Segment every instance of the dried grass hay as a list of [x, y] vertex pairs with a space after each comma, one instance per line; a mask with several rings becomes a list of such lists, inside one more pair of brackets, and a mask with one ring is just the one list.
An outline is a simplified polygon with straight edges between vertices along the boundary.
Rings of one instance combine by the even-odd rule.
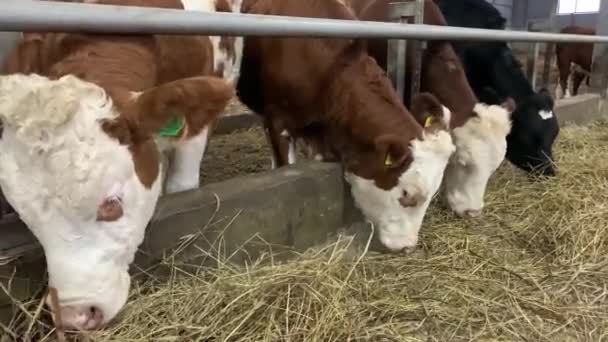
[[[443, 341], [600, 341], [608, 338], [608, 124], [602, 122], [586, 127], [563, 128], [556, 149], [559, 178], [535, 183], [506, 163], [493, 179], [487, 197], [487, 210], [482, 218], [468, 221], [457, 218], [437, 204], [433, 205], [424, 224], [419, 251], [409, 256], [384, 255], [371, 252], [344, 236], [331, 243], [309, 251], [292, 261], [280, 264], [266, 262], [242, 268], [223, 263], [217, 268], [200, 270], [192, 275], [174, 267], [174, 276], [165, 285], [141, 284], [134, 288], [129, 302], [117, 323], [101, 332], [78, 336], [76, 340], [136, 342], [143, 341]], [[23, 314], [8, 328], [17, 334], [27, 327], [39, 301], [22, 304], [30, 316]], [[43, 323], [34, 323], [32, 340], [51, 341], [54, 337]]]

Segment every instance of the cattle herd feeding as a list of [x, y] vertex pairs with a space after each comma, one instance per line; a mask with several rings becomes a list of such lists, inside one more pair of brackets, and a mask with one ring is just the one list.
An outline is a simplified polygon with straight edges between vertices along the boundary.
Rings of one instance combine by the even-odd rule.
[[[430, 41], [423, 53], [420, 94], [400, 98], [387, 76], [387, 40], [305, 39], [246, 37], [95, 35], [41, 32], [24, 34], [3, 66], [0, 81], [0, 185], [8, 201], [42, 244], [48, 265], [49, 287], [57, 290], [58, 303], [46, 302], [63, 327], [83, 330], [98, 329], [114, 318], [126, 302], [130, 286], [129, 269], [161, 193], [173, 193], [199, 187], [199, 167], [215, 123], [235, 95], [262, 119], [272, 151], [273, 168], [295, 163], [296, 149], [301, 148], [310, 159], [341, 162], [357, 206], [375, 226], [382, 244], [394, 253], [415, 248], [427, 207], [442, 185], [449, 208], [464, 219], [482, 215], [487, 182], [505, 158], [533, 176], [556, 176], [552, 147], [560, 129], [548, 90], [534, 91], [506, 43]], [[388, 0], [96, 0], [100, 4], [148, 6], [212, 12], [231, 12], [353, 20], [388, 21]], [[496, 9], [483, 0], [425, 0], [424, 24], [504, 29], [505, 22]], [[590, 56], [568, 46], [557, 45], [562, 88], [573, 61], [589, 72]], [[162, 170], [161, 151], [174, 150], [168, 170]], [[575, 90], [582, 80], [580, 70], [575, 73]]]

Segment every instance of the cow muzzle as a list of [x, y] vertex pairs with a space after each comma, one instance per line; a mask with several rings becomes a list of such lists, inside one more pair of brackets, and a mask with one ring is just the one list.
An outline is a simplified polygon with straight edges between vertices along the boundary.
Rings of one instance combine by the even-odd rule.
[[59, 315], [57, 315], [55, 310], [52, 315], [56, 326], [69, 330], [87, 331], [94, 330], [101, 328], [104, 321], [103, 311], [95, 306], [90, 306], [84, 305], [82, 306], [65, 306], [59, 308]]

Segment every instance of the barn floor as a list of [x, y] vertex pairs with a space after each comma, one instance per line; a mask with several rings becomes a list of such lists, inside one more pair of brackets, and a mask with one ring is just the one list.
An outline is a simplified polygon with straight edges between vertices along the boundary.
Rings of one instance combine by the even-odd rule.
[[227, 135], [213, 135], [210, 140], [208, 148], [201, 164], [201, 184], [206, 184], [223, 181], [244, 174], [253, 174], [270, 170], [271, 166], [271, 152], [264, 133], [262, 127], [255, 127], [250, 129], [237, 131]]
[[[404, 341], [602, 341], [608, 336], [608, 159], [601, 157], [608, 155], [608, 122], [599, 122], [586, 127], [567, 127], [562, 130], [556, 151], [560, 174], [558, 178], [535, 184], [506, 163], [493, 178], [487, 196], [487, 208], [484, 217], [469, 221], [458, 219], [437, 204], [432, 206], [425, 221], [418, 251], [408, 256], [384, 255], [365, 250], [365, 239], [352, 240], [348, 235], [310, 251], [288, 263], [271, 265], [264, 263], [243, 269], [228, 265], [215, 269], [202, 269], [195, 276], [175, 269], [176, 276], [167, 284], [139, 286], [133, 290], [128, 306], [116, 324], [102, 332], [74, 338], [78, 341]], [[259, 140], [247, 132], [236, 137], [241, 147], [228, 149], [249, 155], [258, 153]], [[35, 323], [31, 330], [39, 341], [53, 341], [54, 336], [43, 323]], [[35, 317], [38, 301], [23, 304]], [[216, 151], [231, 143], [215, 138]], [[232, 157], [224, 162], [230, 166], [236, 159], [246, 163], [246, 157]], [[253, 159], [265, 167], [269, 159], [265, 156]], [[28, 324], [22, 324], [17, 332], [22, 335]], [[220, 161], [213, 151], [207, 157]]]

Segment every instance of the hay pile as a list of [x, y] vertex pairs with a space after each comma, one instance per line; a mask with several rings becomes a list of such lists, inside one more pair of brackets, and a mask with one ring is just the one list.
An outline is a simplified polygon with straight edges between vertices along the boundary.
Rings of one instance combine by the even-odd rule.
[[[559, 178], [535, 184], [506, 164], [494, 178], [487, 196], [487, 211], [482, 219], [467, 221], [459, 220], [436, 203], [429, 212], [422, 233], [420, 250], [409, 256], [383, 255], [366, 251], [366, 244], [358, 245], [348, 236], [306, 253], [297, 259], [285, 264], [259, 264], [244, 269], [224, 264], [217, 269], [202, 269], [196, 274], [186, 274], [175, 268], [175, 276], [165, 285], [144, 284], [134, 289], [129, 303], [117, 324], [103, 332], [82, 336], [77, 340], [109, 341], [486, 341], [600, 341], [608, 337], [608, 139], [608, 123], [599, 123], [587, 128], [564, 128], [556, 150], [560, 172]], [[45, 330], [36, 322], [33, 331]], [[26, 307], [35, 311], [37, 301]]]

